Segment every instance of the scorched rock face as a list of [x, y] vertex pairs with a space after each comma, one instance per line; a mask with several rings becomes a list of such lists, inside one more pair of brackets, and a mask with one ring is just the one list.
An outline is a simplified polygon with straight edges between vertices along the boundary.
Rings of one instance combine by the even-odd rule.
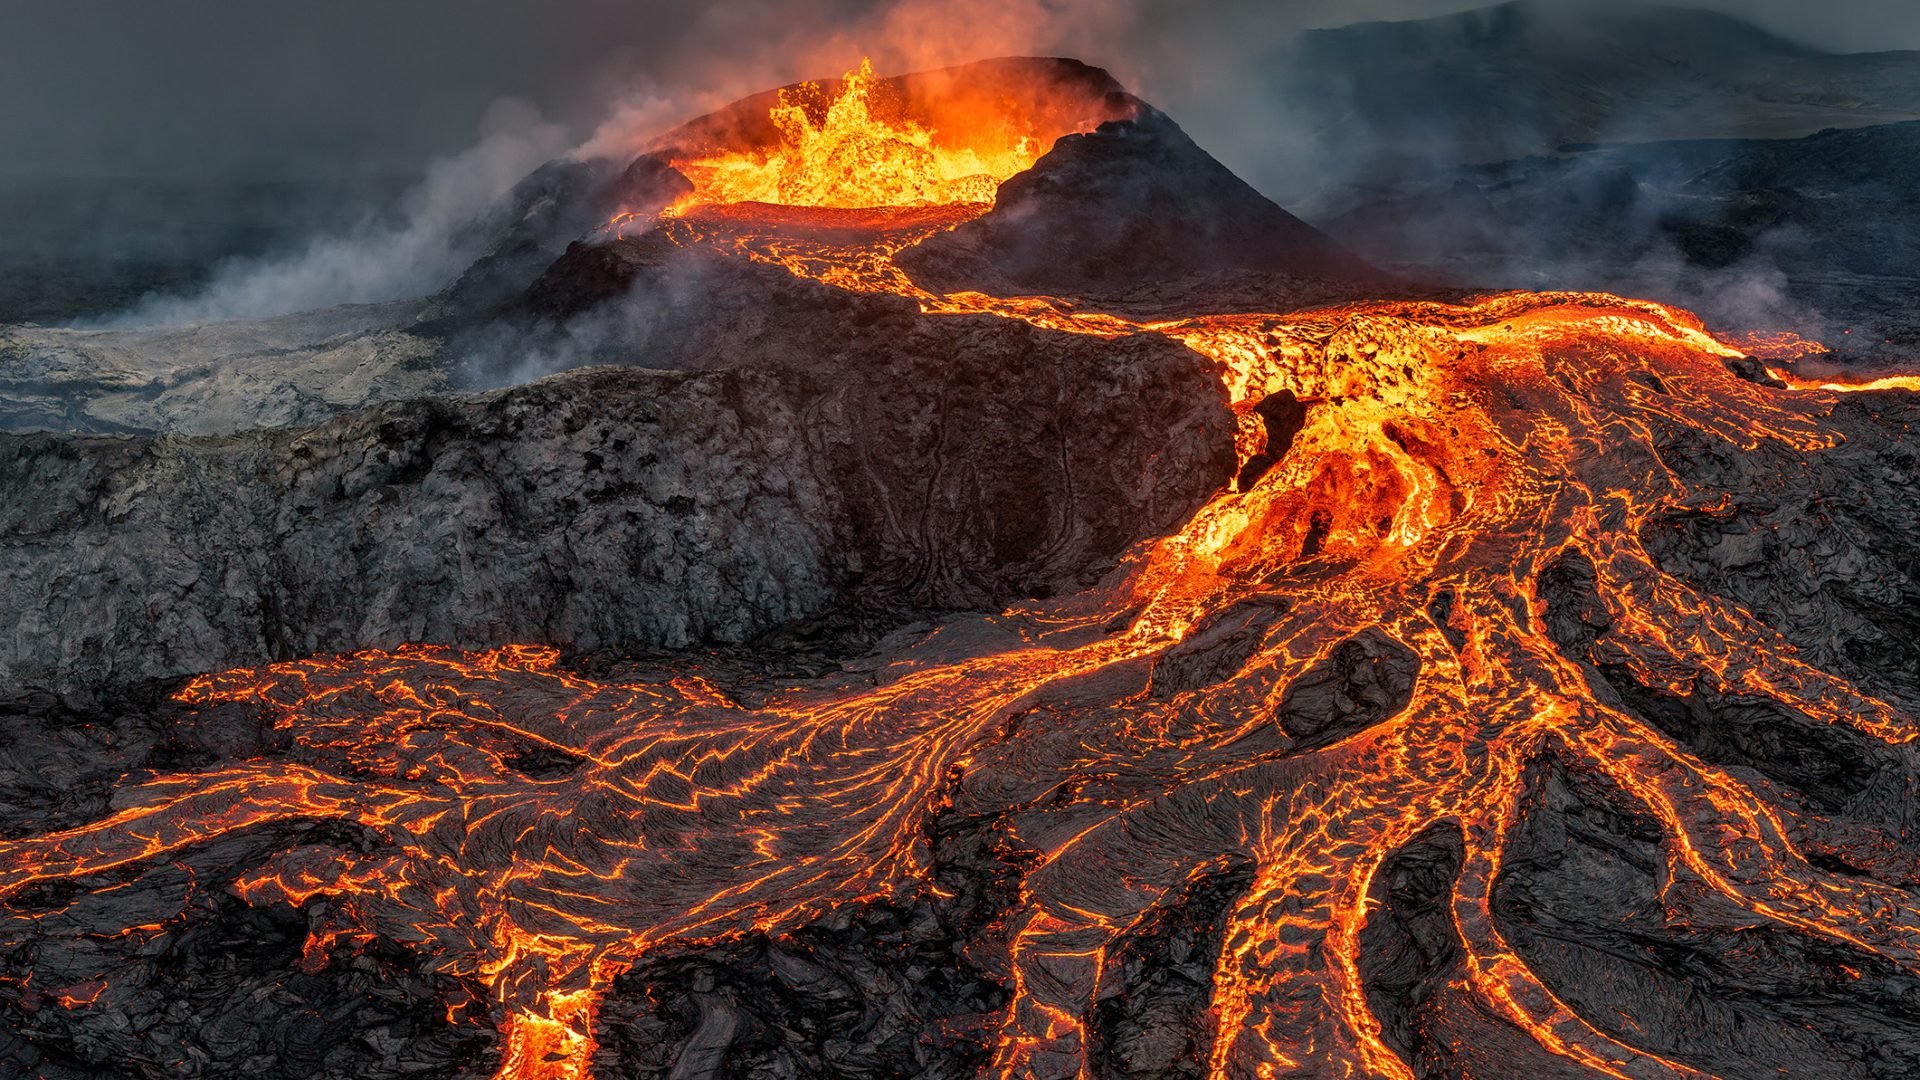
[[[11, 526], [6, 602], [27, 628], [8, 644], [9, 672], [65, 685], [8, 704], [0, 850], [0, 1066], [24, 1075], [586, 1076], [1905, 1076], [1920, 1068], [1920, 847], [1914, 844], [1915, 399], [1903, 390], [1789, 389], [1674, 309], [1601, 295], [1531, 294], [1282, 307], [1292, 282], [1381, 294], [1391, 285], [1220, 173], [1182, 134], [1089, 68], [1020, 61], [776, 95], [688, 125], [628, 176], [681, 177], [662, 208], [623, 211], [507, 307], [534, 331], [642, 303], [658, 314], [628, 360], [669, 357], [677, 373], [590, 371], [475, 400], [385, 408], [300, 432], [196, 441], [34, 437], [9, 444], [45, 513]], [[1163, 247], [1165, 280], [1109, 251], [1081, 291], [1030, 252], [1088, 235], [1073, 189], [1157, 192], [1206, 177], [1182, 212], [1195, 222], [1252, 215], [1260, 249]], [[855, 604], [876, 625], [932, 608], [992, 610], [901, 627], [856, 659], [792, 630], [745, 651], [660, 653]], [[140, 677], [268, 659], [189, 679], [158, 704], [137, 696]], [[1113, 196], [1116, 233], [1174, 243]], [[602, 650], [590, 664], [533, 641]]]

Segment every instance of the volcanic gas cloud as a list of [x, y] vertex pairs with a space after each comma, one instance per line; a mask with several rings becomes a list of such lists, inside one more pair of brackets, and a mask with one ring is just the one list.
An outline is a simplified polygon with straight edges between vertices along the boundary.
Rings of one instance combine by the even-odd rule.
[[[587, 669], [557, 648], [519, 642], [477, 652], [427, 644], [297, 659], [200, 675], [176, 690], [173, 711], [268, 731], [252, 749], [124, 778], [103, 817], [0, 842], [5, 941], [49, 958], [92, 930], [72, 915], [227, 837], [264, 836], [263, 860], [197, 887], [307, 919], [299, 971], [341, 969], [369, 950], [418, 957], [447, 990], [445, 1024], [495, 1033], [458, 1068], [494, 1077], [891, 1075], [1308, 1077], [1897, 1075], [1919, 1066], [1920, 850], [1912, 841], [1916, 675], [1911, 642], [1867, 646], [1874, 611], [1911, 595], [1915, 402], [1900, 380], [1859, 387], [1790, 378], [1791, 358], [1751, 360], [1683, 310], [1598, 294], [1411, 295], [1235, 182], [1162, 116], [1089, 68], [1025, 60], [885, 81], [864, 66], [840, 80], [767, 94], [663, 136], [643, 156], [659, 185], [567, 258], [670, 276], [680, 259], [914, 302], [904, 327], [979, 317], [1105, 347], [1170, 339], [1213, 372], [1230, 455], [1203, 504], [1071, 588], [885, 638], [865, 660], [805, 673], [723, 651]], [[8, 990], [40, 1019], [124, 1012], [151, 987], [122, 983], [116, 959], [185, 932], [191, 898], [113, 927], [127, 948], [41, 965]], [[157, 1075], [196, 1059], [135, 1031], [113, 1043]], [[1043, 294], [1019, 283], [1084, 265], [1087, 289]], [[967, 440], [928, 412], [929, 440]], [[1014, 357], [993, 379], [1029, 378]]]

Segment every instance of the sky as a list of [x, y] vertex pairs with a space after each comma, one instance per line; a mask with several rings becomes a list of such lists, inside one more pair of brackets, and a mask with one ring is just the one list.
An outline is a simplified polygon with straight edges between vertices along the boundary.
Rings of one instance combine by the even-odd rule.
[[[287, 0], [0, 0], [0, 176], [178, 177], [408, 174], [472, 144], [492, 129], [547, 123], [582, 138], [623, 102], [630, 122], [666, 124], [756, 90], [798, 78], [828, 75], [865, 51], [893, 69], [1017, 52], [1075, 55], [1108, 68], [1194, 129], [1217, 127], [1208, 113], [1231, 108], [1238, 73], [1302, 29], [1368, 20], [1419, 17], [1482, 5], [1458, 0], [1271, 0], [1217, 4], [1161, 0], [728, 0], [717, 3], [663, 3], [656, 0], [332, 0], [322, 3]], [[1740, 14], [1786, 36], [1838, 51], [1920, 47], [1920, 4], [1905, 0], [1692, 0], [1687, 4]]]

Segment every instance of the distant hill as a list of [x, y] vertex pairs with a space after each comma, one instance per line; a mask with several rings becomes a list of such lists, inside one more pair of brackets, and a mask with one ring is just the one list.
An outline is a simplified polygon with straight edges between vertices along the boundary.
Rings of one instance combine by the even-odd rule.
[[1475, 285], [1536, 288], [1596, 288], [1678, 301], [1727, 326], [1782, 324], [1850, 333], [1850, 349], [1891, 348], [1906, 356], [1920, 343], [1920, 204], [1920, 122], [1831, 130], [1796, 139], [1696, 140], [1618, 145], [1492, 164], [1429, 170], [1421, 179], [1349, 188], [1321, 221], [1334, 236], [1380, 266], [1418, 277]]
[[1851, 128], [1920, 118], [1920, 52], [1832, 54], [1782, 39], [1733, 16], [1650, 4], [1519, 0], [1491, 8], [1418, 21], [1365, 23], [1307, 33], [1272, 59], [1268, 85], [1316, 147], [1292, 166], [1298, 173], [1284, 186], [1321, 187], [1355, 177], [1378, 181], [1416, 173], [1425, 166], [1509, 160], [1581, 143], [1724, 138], [1794, 138], [1829, 128]]

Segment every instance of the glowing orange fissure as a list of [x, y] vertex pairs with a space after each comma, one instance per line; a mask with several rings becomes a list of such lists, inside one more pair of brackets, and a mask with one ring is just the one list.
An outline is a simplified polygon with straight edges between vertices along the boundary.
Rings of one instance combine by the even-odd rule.
[[1777, 365], [1827, 353], [1827, 346], [1791, 331], [1777, 330], [1751, 332], [1733, 337], [1729, 343], [1762, 360], [1771, 362], [1765, 369], [1768, 375], [1794, 389], [1817, 390], [1846, 393], [1892, 390], [1920, 390], [1920, 375], [1904, 373], [1867, 378], [1818, 377], [1805, 375]]
[[[1829, 393], [1772, 390], [1733, 378], [1722, 361], [1737, 355], [1683, 311], [1599, 294], [1507, 294], [1468, 304], [1365, 302], [1290, 314], [1207, 314], [1142, 324], [1046, 298], [931, 294], [906, 279], [891, 255], [949, 221], [937, 207], [866, 215], [864, 240], [814, 234], [725, 199], [674, 213], [660, 225], [676, 243], [712, 246], [842, 288], [899, 292], [933, 313], [985, 313], [1067, 333], [1163, 333], [1216, 361], [1243, 424], [1242, 456], [1265, 447], [1251, 406], [1284, 389], [1309, 407], [1287, 453], [1247, 491], [1219, 493], [1176, 534], [1142, 546], [1116, 583], [1073, 597], [979, 618], [1005, 626], [964, 657], [904, 666], [893, 680], [798, 682], [751, 709], [696, 673], [655, 683], [603, 683], [568, 673], [554, 650], [520, 646], [475, 653], [426, 646], [323, 657], [201, 677], [179, 693], [186, 704], [252, 703], [300, 746], [304, 763], [256, 761], [144, 780], [123, 790], [110, 817], [63, 832], [0, 843], [0, 893], [164, 857], [222, 833], [292, 818], [353, 820], [390, 840], [375, 852], [297, 847], [234, 885], [251, 902], [341, 900], [306, 963], [360, 934], [413, 943], [446, 972], [490, 987], [502, 1080], [578, 1080], [590, 1074], [596, 1006], [618, 973], [659, 948], [799, 926], [836, 906], [930, 890], [922, 830], [949, 785], [1006, 745], [1010, 719], [1038, 706], [1095, 724], [1064, 768], [1138, 782], [1074, 804], [1074, 827], [1047, 834], [1005, 927], [1014, 998], [1002, 1018], [991, 1073], [1022, 1078], [1042, 1059], [1086, 1062], [1086, 1029], [1112, 944], [1221, 859], [1251, 863], [1254, 883], [1230, 911], [1214, 987], [1213, 1075], [1412, 1077], [1382, 1039], [1359, 982], [1357, 945], [1374, 876], [1392, 852], [1435, 822], [1456, 822], [1469, 844], [1452, 903], [1470, 993], [1549, 1052], [1601, 1076], [1692, 1075], [1687, 1068], [1612, 1039], [1556, 998], [1503, 939], [1488, 907], [1507, 835], [1518, 824], [1527, 767], [1550, 744], [1606, 778], [1665, 828], [1668, 871], [1761, 918], [1855, 945], [1920, 974], [1920, 900], [1899, 889], [1817, 868], [1799, 854], [1778, 805], [1597, 696], [1547, 635], [1536, 581], [1550, 560], [1576, 553], [1591, 561], [1619, 663], [1756, 698], [1896, 744], [1916, 737], [1913, 718], [1800, 658], [1749, 612], [1663, 574], [1638, 537], [1649, 517], [1702, 494], [1660, 463], [1649, 419], [1681, 424], [1742, 449], [1773, 439], [1809, 453], [1834, 444]], [[1401, 714], [1345, 741], [1303, 754], [1274, 730], [1272, 705], [1291, 681], [1368, 627], [1387, 633], [1422, 661], [1412, 701]], [[1215, 686], [1160, 701], [1140, 689], [1153, 661], [1213, 615], [1254, 599], [1287, 601], [1254, 656]], [[746, 179], [716, 167], [701, 191], [861, 199], [780, 166]], [[581, 764], [562, 779], [533, 779], [509, 766], [509, 746], [527, 741], [564, 750]], [[112, 988], [59, 987], [65, 1005], [81, 1009]], [[889, 175], [863, 191], [921, 192]], [[1444, 618], [1429, 603], [1442, 589], [1453, 598]]]
[[1819, 390], [1844, 393], [1895, 390], [1920, 391], [1920, 375], [1902, 374], [1855, 381], [1806, 377], [1769, 367], [1768, 374], [1795, 389], [1808, 390]]

